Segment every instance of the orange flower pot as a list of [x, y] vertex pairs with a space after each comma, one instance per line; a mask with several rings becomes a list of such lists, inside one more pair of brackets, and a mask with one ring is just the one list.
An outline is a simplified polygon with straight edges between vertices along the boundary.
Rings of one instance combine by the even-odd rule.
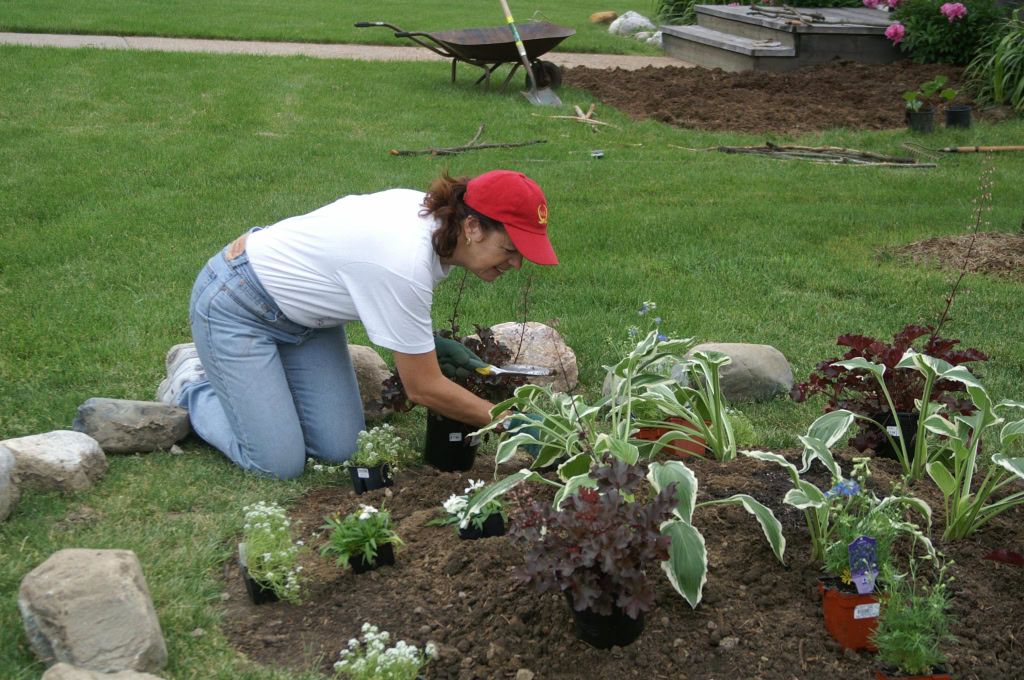
[[[680, 436], [670, 441], [670, 445], [677, 448], [664, 447], [666, 451], [681, 458], [687, 458], [692, 454], [711, 456], [710, 452], [706, 447], [704, 438], [694, 435], [695, 442]], [[633, 436], [639, 439], [650, 441], [655, 441], [671, 431], [669, 428], [640, 428]], [[667, 421], [672, 423], [679, 424], [692, 429], [698, 429], [691, 422], [679, 417], [668, 417]], [[706, 426], [711, 422], [705, 421]]]
[[876, 647], [869, 641], [876, 628], [880, 609], [879, 599], [876, 593], [863, 595], [843, 593], [832, 583], [839, 580], [834, 578], [818, 579], [819, 587], [823, 599], [824, 619], [826, 629], [830, 634], [844, 649], [877, 651]]
[[950, 673], [940, 669], [933, 669], [933, 674], [927, 675], [923, 675], [907, 676], [887, 668], [876, 667], [876, 680], [950, 680]]

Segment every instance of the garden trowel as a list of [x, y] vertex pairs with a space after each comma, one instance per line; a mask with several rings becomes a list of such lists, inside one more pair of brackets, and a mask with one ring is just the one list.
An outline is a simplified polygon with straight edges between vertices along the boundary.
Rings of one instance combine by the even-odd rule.
[[503, 367], [498, 367], [491, 365], [484, 366], [474, 369], [479, 373], [483, 375], [513, 375], [535, 377], [553, 376], [553, 371], [548, 368], [518, 364], [509, 364]]

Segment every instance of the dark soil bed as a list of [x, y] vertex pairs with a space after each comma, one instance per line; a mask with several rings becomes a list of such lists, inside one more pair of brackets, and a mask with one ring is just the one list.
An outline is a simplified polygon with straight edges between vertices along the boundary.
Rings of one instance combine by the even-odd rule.
[[[664, 68], [648, 67], [633, 71], [577, 67], [566, 70], [564, 84], [591, 91], [599, 101], [625, 111], [634, 119], [652, 118], [682, 128], [759, 133], [804, 133], [838, 128], [879, 130], [905, 127], [905, 91], [918, 89], [939, 74], [949, 77], [948, 87], [959, 88], [963, 68], [946, 65], [926, 65], [903, 61], [885, 65], [869, 65], [837, 59], [829, 63], [780, 74], [754, 71], [732, 73], [716, 69], [673, 67]], [[972, 104], [965, 95], [960, 94], [954, 104]], [[1000, 114], [974, 111], [974, 117], [992, 117]], [[941, 110], [936, 119], [941, 122]]]
[[[295, 668], [317, 666], [328, 675], [341, 649], [366, 620], [419, 647], [432, 640], [440, 645], [441, 657], [426, 668], [426, 679], [515, 678], [519, 669], [530, 669], [538, 679], [660, 679], [757, 678], [775, 680], [872, 677], [873, 654], [843, 652], [824, 630], [816, 578], [819, 569], [808, 562], [810, 545], [802, 514], [780, 503], [791, 482], [780, 467], [742, 457], [728, 464], [692, 459], [690, 466], [700, 481], [700, 501], [746, 492], [772, 508], [782, 522], [787, 541], [785, 566], [776, 561], [753, 518], [736, 505], [699, 508], [694, 521], [707, 540], [710, 568], [703, 600], [693, 611], [659, 572], [656, 604], [638, 641], [629, 647], [600, 651], [576, 640], [566, 602], [554, 594], [541, 596], [512, 579], [510, 571], [522, 562], [522, 553], [505, 537], [471, 541], [458, 540], [451, 527], [424, 526], [451, 493], [461, 493], [469, 478], [490, 479], [494, 459], [480, 457], [470, 473], [438, 473], [428, 468], [400, 474], [394, 488], [356, 496], [349, 485], [313, 491], [289, 512], [314, 548], [327, 538], [311, 536], [327, 514], [354, 511], [360, 502], [388, 503], [405, 546], [394, 565], [360, 575], [335, 569], [313, 553], [304, 562], [312, 580], [304, 604], [250, 605], [236, 566], [230, 562], [225, 569], [228, 592], [224, 625], [232, 643], [254, 663]], [[999, 516], [969, 540], [938, 546], [953, 561], [957, 643], [947, 647], [955, 678], [987, 680], [1019, 678], [1024, 657], [1024, 570], [983, 558], [998, 547], [1020, 552], [1024, 542], [1019, 510]], [[944, 524], [941, 495], [930, 481], [912, 485], [912, 493], [928, 500], [934, 511], [938, 536]], [[877, 460], [872, 481], [884, 493], [899, 473], [895, 461]], [[850, 471], [852, 450], [839, 455], [844, 470]], [[519, 468], [525, 461], [502, 467], [503, 476]], [[825, 487], [824, 473], [809, 479]], [[794, 461], [798, 452], [787, 451], [782, 453]]]

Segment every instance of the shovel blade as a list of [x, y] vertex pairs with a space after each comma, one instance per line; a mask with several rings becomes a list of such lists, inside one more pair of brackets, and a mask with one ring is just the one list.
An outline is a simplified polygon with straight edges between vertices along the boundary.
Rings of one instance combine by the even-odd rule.
[[550, 106], [561, 106], [562, 102], [552, 89], [548, 88], [539, 88], [520, 92], [523, 96], [535, 105]]

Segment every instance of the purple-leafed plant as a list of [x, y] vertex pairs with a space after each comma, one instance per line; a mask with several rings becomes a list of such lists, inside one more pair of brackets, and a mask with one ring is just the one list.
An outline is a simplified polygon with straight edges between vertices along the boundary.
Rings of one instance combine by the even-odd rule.
[[[821, 393], [828, 398], [824, 413], [845, 409], [857, 414], [874, 418], [888, 414], [890, 407], [875, 376], [869, 370], [843, 367], [834, 364], [859, 357], [885, 366], [884, 381], [897, 412], [915, 412], [915, 400], [922, 400], [925, 378], [916, 370], [896, 367], [908, 349], [945, 361], [954, 366], [988, 359], [987, 355], [974, 348], [958, 349], [959, 339], [939, 338], [934, 326], [909, 325], [894, 335], [892, 342], [887, 343], [868, 336], [849, 334], [839, 336], [837, 345], [850, 348], [842, 357], [824, 360], [817, 365], [807, 381], [795, 385], [789, 395], [798, 403]], [[949, 413], [971, 414], [974, 410], [972, 402], [966, 397], [961, 383], [948, 380], [939, 380], [934, 383], [928, 401], [944, 403]], [[862, 452], [869, 448], [876, 449], [886, 438], [885, 432], [866, 421], [857, 420], [858, 434], [847, 441], [850, 446]], [[923, 342], [915, 344], [920, 338], [926, 338]]]
[[527, 547], [526, 566], [515, 570], [515, 577], [532, 584], [538, 592], [560, 591], [569, 593], [576, 611], [588, 610], [610, 616], [616, 606], [634, 619], [652, 607], [654, 599], [653, 581], [644, 570], [668, 559], [671, 538], [659, 532], [661, 524], [670, 518], [675, 504], [675, 483], [670, 484], [644, 502], [635, 497], [643, 477], [640, 467], [607, 457], [588, 474], [595, 486], [583, 486], [564, 500], [558, 510], [546, 501], [534, 499], [525, 484], [508, 493], [512, 502], [510, 534], [515, 543]]

